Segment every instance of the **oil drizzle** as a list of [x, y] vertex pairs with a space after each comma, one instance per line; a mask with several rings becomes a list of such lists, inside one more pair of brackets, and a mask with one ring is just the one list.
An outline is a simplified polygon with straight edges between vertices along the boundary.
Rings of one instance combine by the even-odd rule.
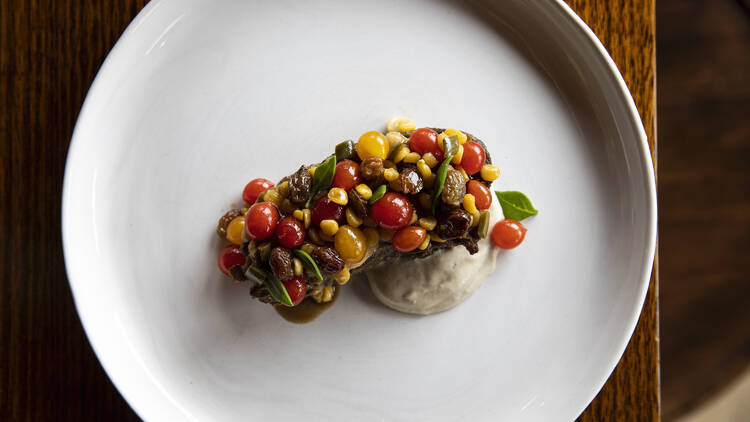
[[274, 305], [275, 310], [281, 317], [290, 322], [298, 324], [308, 323], [314, 320], [330, 307], [332, 306], [337, 299], [339, 292], [339, 288], [334, 288], [334, 292], [331, 301], [324, 303], [318, 303], [313, 299], [309, 297], [305, 298], [301, 303], [293, 307], [288, 307], [280, 304]]

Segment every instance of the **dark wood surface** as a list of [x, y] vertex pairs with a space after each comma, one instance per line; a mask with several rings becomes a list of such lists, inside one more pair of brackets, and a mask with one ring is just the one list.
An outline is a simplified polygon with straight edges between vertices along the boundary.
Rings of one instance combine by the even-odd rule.
[[657, 14], [660, 163], [659, 169], [662, 359], [663, 416], [665, 420], [672, 420], [699, 405], [712, 395], [720, 391], [750, 364], [750, 215], [750, 28], [749, 1], [727, 0], [702, 1], [658, 0]]
[[[0, 420], [19, 421], [63, 420], [68, 421], [93, 420], [123, 421], [137, 419], [103, 372], [84, 335], [67, 282], [61, 250], [60, 225], [61, 184], [67, 147], [80, 106], [101, 62], [126, 26], [147, 1], [143, 0], [28, 1], [7, 0], [0, 2], [0, 128], [2, 141], [0, 148], [0, 267], [3, 273], [0, 288]], [[596, 32], [614, 58], [634, 96], [651, 143], [655, 147], [654, 0], [568, 0], [572, 6]], [[659, 374], [657, 310], [657, 282], [654, 276], [637, 329], [622, 360], [603, 389], [581, 417], [581, 421], [659, 421]]]

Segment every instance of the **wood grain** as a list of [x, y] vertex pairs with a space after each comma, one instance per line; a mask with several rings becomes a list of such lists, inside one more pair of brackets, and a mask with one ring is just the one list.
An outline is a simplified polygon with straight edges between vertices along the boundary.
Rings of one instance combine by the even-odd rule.
[[[0, 3], [0, 132], [3, 141], [0, 147], [0, 267], [3, 273], [0, 288], [0, 420], [16, 421], [79, 420], [129, 421], [138, 419], [110, 383], [91, 350], [77, 316], [63, 266], [60, 232], [61, 185], [66, 152], [80, 106], [101, 62], [124, 28], [145, 4], [145, 0], [26, 1], [7, 0]], [[611, 1], [569, 0], [570, 4], [594, 30], [613, 56], [633, 94], [654, 150], [654, 0]], [[580, 421], [654, 421], [659, 419], [658, 344], [656, 278], [653, 278], [638, 327], [622, 360], [597, 398], [581, 416]]]

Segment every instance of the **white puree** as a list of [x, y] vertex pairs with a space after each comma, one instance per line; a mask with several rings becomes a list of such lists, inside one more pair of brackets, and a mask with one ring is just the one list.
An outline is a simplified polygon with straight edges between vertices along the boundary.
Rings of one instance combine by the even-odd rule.
[[[479, 241], [479, 251], [471, 256], [463, 246], [458, 246], [448, 250], [441, 250], [424, 259], [405, 259], [383, 265], [366, 272], [373, 294], [385, 305], [400, 312], [427, 315], [451, 309], [465, 300], [479, 287], [495, 267], [498, 248], [491, 243], [489, 236]], [[496, 222], [503, 218], [501, 208], [494, 201], [490, 210], [490, 231]]]

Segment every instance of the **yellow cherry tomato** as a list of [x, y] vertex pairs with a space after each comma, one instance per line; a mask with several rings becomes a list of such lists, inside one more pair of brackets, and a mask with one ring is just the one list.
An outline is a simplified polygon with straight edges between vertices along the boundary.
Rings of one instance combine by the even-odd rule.
[[347, 225], [344, 225], [337, 230], [334, 240], [334, 248], [340, 255], [345, 262], [350, 264], [361, 261], [365, 256], [367, 245], [367, 238], [361, 230]]
[[227, 226], [226, 233], [226, 238], [232, 243], [238, 245], [242, 244], [242, 233], [245, 227], [245, 218], [242, 216], [234, 218]]
[[389, 153], [390, 147], [389, 143], [386, 138], [382, 133], [375, 131], [370, 131], [361, 135], [356, 145], [356, 150], [358, 155], [361, 160], [371, 157], [378, 157], [382, 159], [386, 159]]

